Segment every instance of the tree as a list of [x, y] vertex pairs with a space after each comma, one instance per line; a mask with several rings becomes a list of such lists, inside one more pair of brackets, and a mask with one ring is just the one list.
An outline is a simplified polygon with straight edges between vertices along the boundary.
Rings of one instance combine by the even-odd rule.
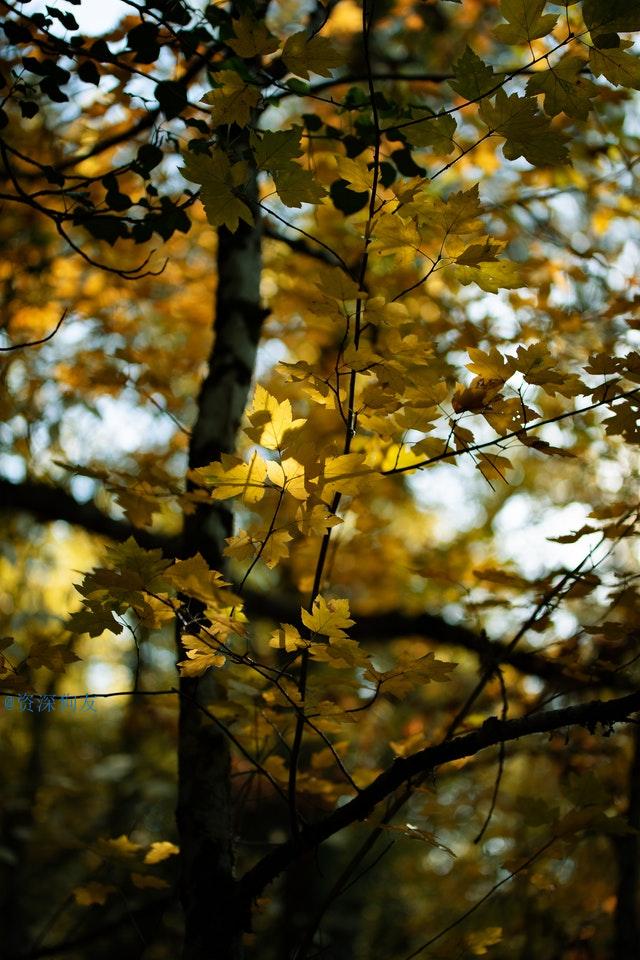
[[634, 39], [640, 16], [625, 0], [461, 2], [326, 1], [309, 11], [265, 0], [189, 6], [181, 0], [123, 1], [119, 24], [96, 39], [80, 31], [81, 1], [35, 11], [4, 2], [6, 46], [0, 147], [5, 215], [5, 419], [2, 685], [5, 768], [16, 771], [4, 810], [4, 917], [10, 957], [109, 955], [204, 958], [354, 956], [633, 957], [637, 940], [639, 790], [637, 646], [638, 414], [636, 101], [640, 70]]

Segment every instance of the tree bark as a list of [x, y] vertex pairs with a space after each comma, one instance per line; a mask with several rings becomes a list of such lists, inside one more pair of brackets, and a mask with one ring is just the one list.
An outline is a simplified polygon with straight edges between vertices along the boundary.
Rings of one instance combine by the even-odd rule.
[[613, 954], [616, 960], [636, 960], [640, 943], [640, 925], [638, 915], [638, 901], [640, 886], [640, 836], [637, 832], [640, 828], [640, 733], [636, 727], [633, 733], [633, 752], [629, 775], [627, 821], [636, 832], [631, 834], [615, 838], [615, 845], [618, 868], [617, 901], [614, 921], [615, 931], [615, 940]]
[[[185, 920], [183, 960], [236, 960], [242, 956], [242, 933], [247, 921], [236, 909], [229, 745], [224, 736], [198, 707], [222, 696], [212, 670], [200, 679], [181, 678], [178, 760], [179, 773], [177, 821], [181, 852], [180, 896]], [[189, 453], [189, 468], [206, 465], [225, 452], [232, 452], [249, 391], [264, 312], [260, 307], [261, 237], [259, 221], [253, 228], [242, 223], [235, 235], [221, 227], [218, 234], [217, 275], [214, 340], [207, 375], [202, 385]], [[210, 508], [207, 504], [185, 519], [185, 556], [201, 552], [211, 568], [222, 569], [224, 538], [232, 532], [231, 512], [222, 505]]]

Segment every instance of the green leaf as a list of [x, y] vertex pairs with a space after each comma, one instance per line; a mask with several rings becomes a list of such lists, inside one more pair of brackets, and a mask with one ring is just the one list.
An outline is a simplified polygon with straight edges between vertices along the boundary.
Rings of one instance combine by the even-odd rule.
[[285, 206], [299, 208], [305, 203], [317, 203], [326, 195], [326, 191], [315, 179], [312, 173], [294, 162], [284, 169], [274, 170], [272, 174], [277, 191], [281, 201]]
[[456, 93], [468, 100], [476, 100], [484, 95], [496, 85], [496, 78], [492, 68], [484, 63], [478, 55], [467, 46], [464, 53], [455, 63], [453, 67], [456, 76], [454, 80], [449, 81], [449, 84]]
[[218, 86], [204, 95], [201, 101], [212, 106], [211, 120], [212, 126], [224, 125], [234, 123], [242, 127], [246, 126], [251, 116], [252, 109], [256, 107], [260, 99], [259, 90], [254, 86], [250, 86], [237, 72], [231, 70], [218, 72], [215, 77]]
[[610, 82], [617, 85], [640, 90], [640, 57], [627, 53], [622, 45], [617, 48], [591, 49], [590, 56], [590, 65], [594, 76], [603, 76]]
[[342, 64], [343, 59], [327, 38], [316, 35], [310, 38], [307, 31], [301, 31], [289, 37], [285, 44], [282, 55], [282, 59], [289, 70], [296, 75], [305, 79], [309, 78], [310, 73], [314, 73], [324, 77], [330, 77], [332, 70]]
[[634, 0], [585, 0], [582, 9], [583, 18], [593, 40], [596, 36], [622, 32], [624, 33], [640, 30], [640, 5]]
[[297, 125], [287, 130], [279, 131], [265, 131], [260, 136], [252, 131], [250, 141], [258, 168], [266, 170], [271, 174], [281, 201], [287, 206], [299, 208], [304, 202], [317, 203], [327, 193], [315, 179], [312, 173], [297, 164], [294, 160], [302, 153], [300, 143], [302, 128]]
[[251, 145], [258, 168], [271, 171], [283, 169], [302, 153], [300, 144], [302, 127], [295, 126], [287, 130], [265, 131], [259, 137], [255, 132], [251, 133]]
[[439, 152], [445, 154], [451, 153], [455, 146], [453, 139], [456, 129], [456, 121], [451, 115], [437, 117], [429, 116], [420, 123], [411, 126], [406, 129], [406, 134], [408, 139], [414, 147], [432, 147]]
[[598, 87], [579, 73], [584, 68], [584, 61], [576, 57], [566, 56], [553, 68], [536, 73], [528, 82], [526, 90], [528, 96], [544, 94], [544, 111], [552, 117], [563, 111], [568, 116], [580, 119], [586, 119], [591, 108], [590, 99], [597, 95]]
[[482, 289], [487, 292], [496, 293], [501, 289], [514, 289], [523, 285], [518, 263], [506, 260], [491, 262], [485, 261], [473, 266], [456, 265], [454, 269], [456, 278], [464, 285], [474, 282]]
[[545, 166], [562, 164], [569, 162], [569, 158], [564, 135], [551, 129], [549, 119], [538, 111], [536, 98], [520, 97], [516, 94], [508, 96], [500, 89], [493, 102], [484, 100], [479, 109], [479, 114], [491, 133], [497, 133], [504, 137], [503, 154], [508, 159], [514, 160], [521, 156], [534, 166]]
[[213, 227], [226, 226], [232, 233], [237, 230], [240, 218], [250, 225], [254, 223], [253, 215], [248, 207], [234, 192], [233, 168], [225, 154], [217, 151], [213, 156], [189, 153], [183, 154], [184, 166], [180, 168], [184, 179], [201, 185], [200, 198], [204, 206], [208, 221]]
[[227, 41], [228, 46], [239, 56], [245, 59], [251, 59], [258, 56], [274, 52], [279, 46], [277, 39], [271, 34], [263, 20], [253, 20], [249, 15], [243, 15], [238, 19], [233, 21], [233, 26], [235, 37]]
[[501, 14], [509, 23], [497, 25], [493, 33], [499, 41], [509, 44], [528, 44], [531, 40], [546, 36], [554, 28], [557, 18], [555, 14], [542, 15], [546, 0], [501, 0]]

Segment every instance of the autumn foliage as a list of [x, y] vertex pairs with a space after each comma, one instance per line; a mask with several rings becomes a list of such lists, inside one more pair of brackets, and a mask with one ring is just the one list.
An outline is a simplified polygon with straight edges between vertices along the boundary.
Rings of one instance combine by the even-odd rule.
[[92, 0], [38, 6], [6, 0], [0, 114], [3, 442], [0, 482], [4, 544], [0, 559], [0, 729], [5, 787], [0, 806], [0, 907], [9, 960], [122, 956], [150, 960], [275, 960], [493, 957], [497, 960], [632, 960], [640, 937], [639, 545], [640, 348], [638, 319], [640, 12], [630, 0], [354, 0], [207, 2], [114, 0], [110, 27], [95, 26]]

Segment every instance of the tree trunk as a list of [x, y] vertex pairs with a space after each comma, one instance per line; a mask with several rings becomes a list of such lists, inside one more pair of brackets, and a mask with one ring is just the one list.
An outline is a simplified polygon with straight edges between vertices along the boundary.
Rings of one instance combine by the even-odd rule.
[[[640, 941], [640, 926], [638, 918], [638, 902], [640, 883], [640, 838], [638, 832], [615, 838], [615, 845], [618, 868], [617, 901], [615, 915], [615, 940], [613, 954], [616, 960], [637, 960]], [[636, 831], [640, 830], [640, 734], [637, 728], [633, 731], [633, 752], [629, 775], [627, 819], [630, 827]]]
[[[198, 707], [222, 696], [213, 670], [200, 679], [181, 678], [178, 761], [179, 773], [177, 820], [181, 852], [180, 895], [185, 919], [184, 960], [239, 960], [242, 954], [242, 933], [247, 921], [236, 908], [230, 774], [229, 742]], [[260, 306], [261, 239], [259, 222], [254, 228], [243, 224], [234, 235], [222, 227], [218, 234], [217, 275], [214, 340], [207, 375], [201, 387], [196, 421], [190, 444], [189, 467], [194, 468], [208, 464], [225, 452], [232, 452], [249, 391], [264, 312]], [[185, 557], [201, 552], [211, 568], [221, 569], [224, 538], [231, 534], [231, 512], [221, 504], [211, 509], [207, 504], [185, 519]]]

